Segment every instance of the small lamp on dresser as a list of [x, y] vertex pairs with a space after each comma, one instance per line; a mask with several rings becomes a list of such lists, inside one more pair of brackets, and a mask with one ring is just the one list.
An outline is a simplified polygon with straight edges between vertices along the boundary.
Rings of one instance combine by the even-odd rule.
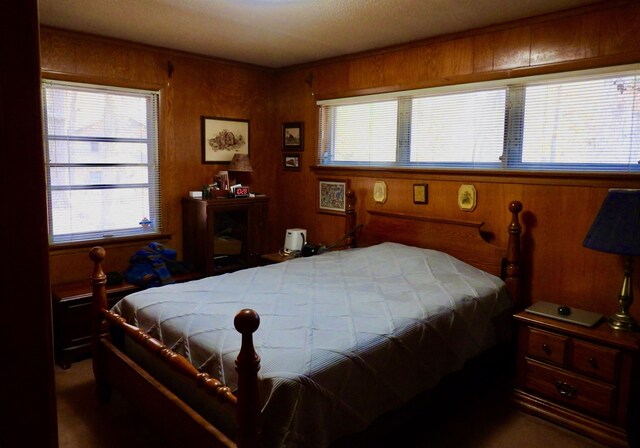
[[640, 189], [610, 189], [605, 199], [583, 242], [583, 246], [594, 250], [626, 256], [626, 261], [623, 280], [618, 299], [619, 310], [608, 318], [607, 323], [616, 330], [640, 331], [640, 327], [634, 317], [629, 314], [629, 309], [633, 301], [632, 281], [633, 257], [640, 255]]
[[253, 171], [248, 154], [234, 154], [234, 155], [227, 169], [232, 177], [230, 181], [231, 185], [240, 184], [245, 186], [249, 186], [251, 174]]

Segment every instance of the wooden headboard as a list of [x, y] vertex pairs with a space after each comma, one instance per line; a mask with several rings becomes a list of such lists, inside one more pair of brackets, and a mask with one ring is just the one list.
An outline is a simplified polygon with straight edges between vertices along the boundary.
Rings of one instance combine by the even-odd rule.
[[520, 242], [521, 227], [518, 218], [523, 205], [518, 201], [512, 201], [509, 205], [512, 220], [505, 229], [509, 234], [508, 246], [504, 247], [494, 245], [486, 241], [481, 232], [482, 222], [472, 222], [459, 220], [414, 216], [397, 212], [388, 212], [368, 210], [363, 220], [364, 226], [356, 238], [357, 246], [362, 247], [389, 241], [442, 251], [480, 269], [502, 278], [505, 282], [514, 303], [519, 306], [519, 286]]

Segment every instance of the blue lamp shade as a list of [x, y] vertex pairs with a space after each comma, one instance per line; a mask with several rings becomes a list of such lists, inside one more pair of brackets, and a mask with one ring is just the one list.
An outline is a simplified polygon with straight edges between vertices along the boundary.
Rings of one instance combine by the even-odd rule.
[[605, 199], [583, 242], [583, 246], [594, 250], [628, 256], [640, 256], [640, 189], [611, 189]]

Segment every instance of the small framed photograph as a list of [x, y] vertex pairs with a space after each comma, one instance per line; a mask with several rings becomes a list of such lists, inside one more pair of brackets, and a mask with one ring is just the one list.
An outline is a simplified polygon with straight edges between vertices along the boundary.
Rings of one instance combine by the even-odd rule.
[[428, 184], [413, 184], [413, 202], [416, 204], [428, 204]]
[[346, 181], [338, 180], [319, 180], [318, 189], [318, 212], [324, 213], [345, 215], [346, 211], [346, 194], [348, 186]]
[[283, 153], [283, 169], [293, 171], [300, 171], [301, 163], [301, 155], [298, 153]]
[[249, 121], [238, 119], [211, 117], [201, 116], [201, 122], [202, 144], [202, 163], [214, 163], [216, 164], [229, 163], [235, 154], [249, 154]]
[[302, 122], [291, 122], [289, 123], [284, 123], [282, 126], [282, 149], [289, 151], [302, 151], [304, 142], [304, 127]]
[[460, 209], [464, 211], [472, 211], [476, 208], [477, 200], [477, 193], [475, 187], [472, 185], [461, 185], [458, 192], [458, 204]]

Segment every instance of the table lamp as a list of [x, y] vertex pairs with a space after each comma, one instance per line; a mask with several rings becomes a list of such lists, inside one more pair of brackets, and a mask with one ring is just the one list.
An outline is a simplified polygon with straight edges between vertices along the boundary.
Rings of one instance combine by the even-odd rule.
[[640, 189], [610, 189], [605, 199], [583, 242], [583, 246], [594, 250], [621, 255], [626, 257], [624, 276], [618, 299], [619, 311], [608, 317], [607, 324], [616, 330], [639, 331], [640, 327], [635, 319], [628, 313], [633, 300], [632, 271], [633, 267], [633, 257], [640, 255]]
[[238, 183], [247, 186], [249, 182], [250, 178], [250, 173], [253, 171], [248, 154], [239, 154], [235, 153], [227, 169], [229, 173], [233, 173], [232, 185]]

